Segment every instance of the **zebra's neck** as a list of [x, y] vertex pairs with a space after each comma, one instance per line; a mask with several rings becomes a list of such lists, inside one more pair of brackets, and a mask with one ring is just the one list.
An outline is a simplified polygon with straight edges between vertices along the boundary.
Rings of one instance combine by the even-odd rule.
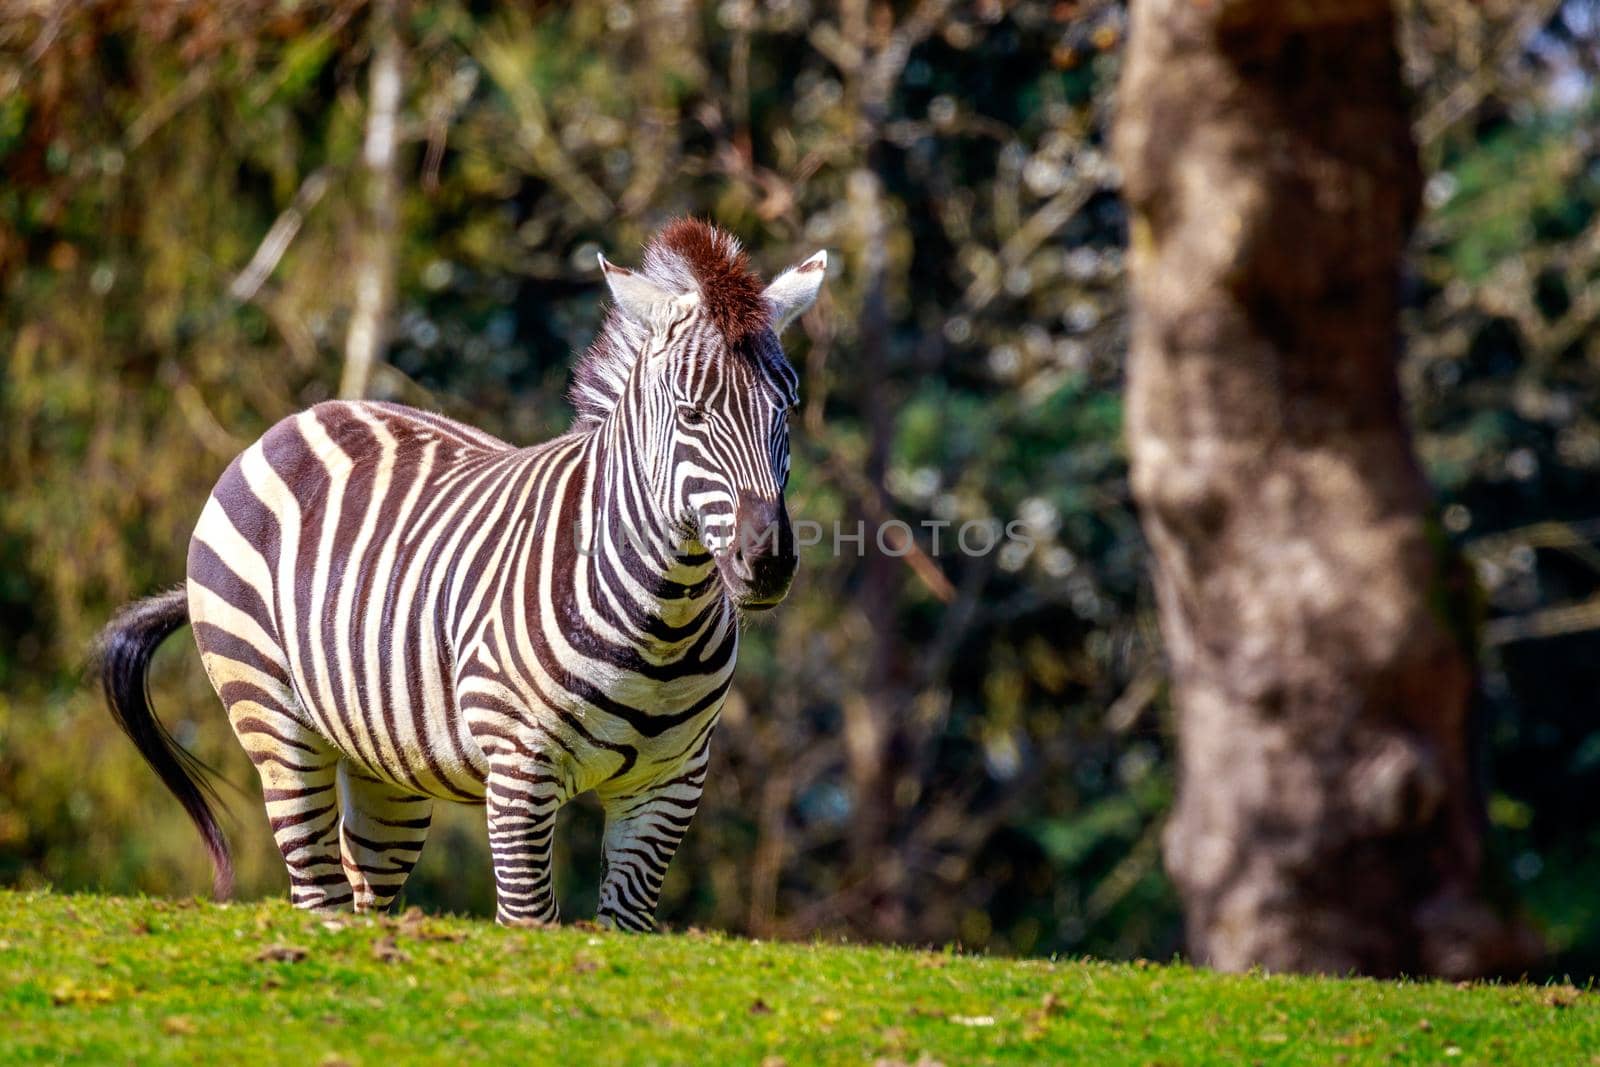
[[635, 643], [658, 657], [675, 658], [729, 628], [732, 613], [710, 552], [689, 532], [658, 511], [637, 447], [621, 425], [628, 412], [625, 403], [595, 430], [587, 457], [589, 505], [582, 510], [592, 524], [583, 541], [589, 548], [580, 564], [588, 571], [582, 576], [592, 604], [611, 615]]

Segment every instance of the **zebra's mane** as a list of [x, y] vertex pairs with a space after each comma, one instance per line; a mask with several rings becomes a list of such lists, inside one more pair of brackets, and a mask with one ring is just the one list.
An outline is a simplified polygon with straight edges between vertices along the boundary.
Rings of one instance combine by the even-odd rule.
[[[736, 238], [699, 219], [683, 218], [671, 222], [646, 248], [638, 273], [675, 295], [698, 290], [702, 308], [723, 335], [730, 353], [740, 347], [741, 341], [771, 324], [771, 311], [760, 279], [751, 271], [747, 256]], [[577, 363], [569, 396], [578, 413], [573, 427], [580, 430], [603, 421], [621, 397], [634, 362], [646, 340], [646, 330], [612, 307], [608, 312], [599, 336]]]

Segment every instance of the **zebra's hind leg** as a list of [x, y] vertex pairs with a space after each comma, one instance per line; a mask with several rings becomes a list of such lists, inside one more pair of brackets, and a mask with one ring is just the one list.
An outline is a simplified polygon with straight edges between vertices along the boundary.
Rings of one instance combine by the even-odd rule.
[[392, 903], [421, 854], [431, 822], [432, 800], [428, 797], [409, 794], [392, 785], [367, 776], [343, 759], [338, 766], [343, 816], [339, 833], [343, 867], [353, 892], [356, 912], [382, 911]]
[[[237, 736], [256, 768], [273, 834], [289, 875], [293, 906], [312, 910], [335, 909], [352, 902], [352, 892], [340, 861], [339, 832], [340, 814], [336, 784], [337, 752], [324, 740], [282, 711], [280, 700], [256, 687], [222, 685], [224, 699], [245, 691], [250, 695], [229, 701], [229, 719]], [[293, 700], [285, 688], [282, 700]]]
[[503, 925], [542, 925], [558, 921], [558, 909], [552, 882], [552, 853], [556, 812], [567, 798], [560, 776], [538, 755], [507, 753], [491, 756], [485, 796], [489, 839], [492, 853], [497, 897], [496, 921]]
[[700, 800], [706, 768], [704, 748], [700, 756], [676, 776], [643, 789], [601, 797], [607, 819], [603, 840], [605, 871], [600, 889], [597, 919], [604, 926], [633, 931], [652, 931], [655, 927], [655, 912], [666, 871], [694, 816]]

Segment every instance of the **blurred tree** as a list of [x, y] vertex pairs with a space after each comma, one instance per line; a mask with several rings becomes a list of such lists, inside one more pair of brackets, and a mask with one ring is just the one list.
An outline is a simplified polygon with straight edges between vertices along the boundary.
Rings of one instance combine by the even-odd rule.
[[349, 324], [338, 396], [346, 400], [367, 397], [377, 363], [382, 359], [388, 338], [394, 297], [400, 224], [400, 110], [403, 87], [403, 52], [397, 24], [397, 0], [373, 0], [369, 22], [372, 57], [369, 67], [369, 87], [362, 154], [365, 183], [365, 209], [358, 257], [353, 265], [355, 298]]
[[1484, 899], [1483, 799], [1474, 773], [1470, 725], [1473, 647], [1465, 601], [1471, 586], [1429, 515], [1428, 491], [1412, 453], [1396, 377], [1400, 263], [1421, 187], [1388, 0], [1290, 5], [1250, 0], [1204, 7], [1168, 0], [1135, 2], [1118, 137], [1133, 217], [1129, 269], [1135, 313], [1127, 396], [1133, 486], [1150, 543], [1179, 720], [1179, 790], [1166, 837], [1167, 864], [1183, 899], [1191, 952], [1221, 968], [1467, 976], [1521, 969], [1538, 945]]

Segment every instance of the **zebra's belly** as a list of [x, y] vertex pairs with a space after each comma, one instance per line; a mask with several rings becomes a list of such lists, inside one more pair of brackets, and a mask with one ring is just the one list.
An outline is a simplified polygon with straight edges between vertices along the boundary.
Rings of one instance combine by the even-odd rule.
[[488, 768], [484, 754], [465, 728], [449, 687], [431, 688], [401, 674], [381, 691], [357, 685], [337, 694], [302, 695], [301, 702], [313, 728], [359, 772], [411, 792], [444, 800], [481, 802]]
[[[353, 672], [339, 673], [297, 672], [296, 686], [312, 727], [363, 773], [404, 789], [444, 800], [476, 802], [483, 798], [491, 760], [479, 740], [488, 735], [521, 735], [525, 743], [544, 752], [564, 774], [571, 796], [594, 789], [620, 793], [675, 773], [703, 746], [719, 716], [733, 667], [707, 675], [691, 675], [665, 683], [626, 672], [605, 679], [584, 699], [549, 683], [534, 689], [527, 679], [500, 675], [494, 683], [502, 698], [490, 708], [471, 708], [472, 683], [454, 677], [447, 655], [408, 656], [402, 642], [380, 658], [386, 669], [363, 681]], [[427, 640], [419, 638], [410, 644], [434, 650]], [[359, 642], [352, 636], [343, 645], [352, 648]]]

